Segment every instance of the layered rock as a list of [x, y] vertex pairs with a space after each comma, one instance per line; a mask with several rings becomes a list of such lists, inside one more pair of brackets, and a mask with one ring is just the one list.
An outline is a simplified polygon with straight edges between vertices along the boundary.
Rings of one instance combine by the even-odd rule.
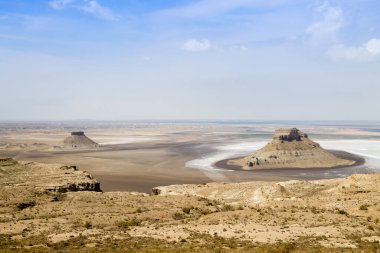
[[[380, 186], [380, 173], [374, 174], [358, 174], [352, 175], [346, 178], [321, 180], [307, 181], [294, 180], [276, 183], [272, 182], [262, 182], [258, 181], [235, 183], [210, 183], [202, 185], [173, 185], [156, 187], [152, 189], [152, 194], [163, 196], [194, 196], [206, 198], [212, 200], [223, 201], [235, 205], [240, 205], [255, 206], [259, 204], [275, 206], [273, 203], [289, 200], [295, 203], [299, 203], [313, 196], [319, 201], [322, 199], [329, 200], [334, 198], [331, 196], [356, 196], [359, 194], [377, 194], [377, 190]], [[351, 203], [345, 203], [347, 206]]]
[[70, 149], [90, 149], [99, 148], [99, 144], [89, 138], [85, 135], [83, 131], [78, 131], [80, 132], [71, 132], [71, 135], [66, 138], [63, 143], [63, 148]]
[[279, 129], [274, 132], [272, 141], [265, 146], [265, 147], [242, 159], [228, 161], [228, 164], [233, 165], [237, 165], [247, 170], [257, 169], [278, 168], [328, 168], [342, 166], [349, 166], [355, 164], [355, 161], [350, 160], [338, 157], [331, 152], [321, 148], [319, 144], [309, 139], [308, 135], [295, 128], [289, 129]]
[[15, 252], [25, 251], [44, 252], [68, 251], [75, 249], [91, 252], [97, 247], [119, 251], [129, 248], [147, 249], [156, 252], [176, 251], [191, 252], [197, 249], [201, 251], [223, 247], [228, 251], [239, 246], [239, 251], [250, 251], [254, 248], [260, 249], [295, 248], [301, 252], [340, 252], [348, 249], [355, 251], [372, 252], [379, 247], [380, 185], [380, 174], [356, 175], [339, 179], [311, 181], [222, 183], [211, 183], [199, 185], [174, 185], [155, 188], [153, 192], [161, 196], [121, 192], [100, 193], [91, 191], [60, 193], [36, 190], [36, 186], [59, 185], [61, 179], [68, 175], [67, 182], [88, 182], [84, 173], [79, 173], [74, 166], [51, 165], [35, 163], [17, 162], [11, 159], [0, 159], [0, 251]]
[[5, 159], [0, 159], [0, 187], [5, 187], [10, 188], [17, 187], [28, 188], [40, 191], [58, 192], [81, 191], [100, 191], [100, 184], [91, 175], [86, 172], [78, 170], [75, 166], [68, 166], [56, 164], [44, 164], [32, 162], [18, 162], [10, 158]]

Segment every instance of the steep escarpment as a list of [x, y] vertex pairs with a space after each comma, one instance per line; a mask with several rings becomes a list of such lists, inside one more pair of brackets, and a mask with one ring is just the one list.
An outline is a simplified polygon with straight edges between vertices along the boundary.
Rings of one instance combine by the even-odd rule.
[[355, 164], [355, 161], [338, 157], [331, 152], [322, 148], [319, 144], [309, 139], [308, 135], [295, 128], [290, 129], [279, 129], [274, 132], [272, 141], [262, 148], [250, 155], [242, 159], [232, 160], [227, 163], [231, 165], [237, 165], [246, 170], [275, 168], [329, 168], [343, 166], [350, 166]]
[[44, 164], [33, 162], [18, 162], [10, 158], [0, 159], [0, 188], [15, 189], [29, 189], [33, 191], [67, 192], [72, 191], [100, 191], [100, 184], [89, 174], [83, 171], [78, 170], [75, 166], [68, 166], [56, 164]]

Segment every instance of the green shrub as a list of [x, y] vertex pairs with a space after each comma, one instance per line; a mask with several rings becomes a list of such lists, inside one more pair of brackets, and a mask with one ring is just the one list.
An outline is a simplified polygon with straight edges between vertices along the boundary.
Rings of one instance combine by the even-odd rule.
[[222, 211], [233, 211], [236, 209], [231, 205], [225, 204], [224, 206], [223, 204]]
[[175, 213], [174, 213], [172, 217], [173, 217], [174, 220], [180, 220], [185, 219], [185, 215], [182, 213], [177, 212]]
[[84, 228], [88, 229], [92, 228], [92, 224], [88, 221], [86, 221], [83, 226]]
[[348, 214], [345, 210], [339, 209], [337, 211], [338, 214], [346, 215], [347, 217]]
[[368, 210], [369, 205], [361, 205], [359, 208], [359, 210]]

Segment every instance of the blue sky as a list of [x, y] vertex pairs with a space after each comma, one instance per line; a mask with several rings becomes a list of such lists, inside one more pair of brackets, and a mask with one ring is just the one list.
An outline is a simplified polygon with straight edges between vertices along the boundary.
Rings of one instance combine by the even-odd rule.
[[156, 0], [147, 1], [137, 0], [0, 0], [0, 86], [3, 95], [0, 101], [0, 120], [57, 120], [80, 119], [131, 120], [151, 119], [300, 120], [380, 120], [380, 115], [377, 111], [380, 106], [380, 2], [376, 0], [343, 0], [339, 1], [287, 0], [196, 0], [192, 1]]

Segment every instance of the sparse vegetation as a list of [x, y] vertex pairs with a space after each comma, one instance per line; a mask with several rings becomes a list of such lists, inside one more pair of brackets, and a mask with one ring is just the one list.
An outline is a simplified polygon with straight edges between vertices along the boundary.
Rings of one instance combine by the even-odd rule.
[[20, 210], [26, 209], [27, 208], [32, 207], [36, 205], [35, 201], [29, 201], [25, 202], [22, 202], [17, 204], [17, 208]]
[[230, 211], [234, 211], [235, 209], [232, 205], [226, 204], [224, 204], [221, 209], [221, 211], [225, 212]]
[[184, 213], [175, 212], [172, 216], [173, 219], [176, 220], [181, 220], [186, 218]]
[[134, 217], [130, 219], [128, 219], [121, 221], [116, 222], [116, 226], [120, 227], [121, 228], [128, 229], [130, 227], [136, 226], [140, 226], [141, 224], [141, 220], [140, 220], [135, 217]]
[[138, 207], [135, 211], [134, 213], [141, 213], [149, 211], [149, 209], [140, 207]]
[[[0, 235], [0, 251], [9, 253], [18, 252], [30, 252], [39, 253], [58, 252], [67, 253], [71, 252], [84, 253], [92, 252], [99, 253], [114, 253], [129, 252], [133, 253], [138, 252], [144, 253], [161, 252], [172, 252], [178, 253], [185, 252], [208, 253], [221, 252], [225, 253], [229, 252], [244, 253], [282, 253], [291, 252], [300, 253], [307, 252], [330, 253], [353, 252], [375, 252], [379, 247], [377, 242], [366, 242], [358, 240], [357, 249], [348, 251], [337, 248], [327, 248], [322, 246], [315, 241], [320, 238], [304, 237], [300, 238], [297, 242], [279, 242], [271, 244], [261, 243], [263, 244], [256, 244], [249, 241], [232, 238], [229, 239], [214, 235], [194, 233], [188, 238], [182, 238], [177, 241], [171, 242], [163, 240], [146, 237], [130, 237], [120, 240], [109, 238], [96, 242], [95, 247], [89, 248], [87, 245], [93, 241], [82, 236], [58, 243], [49, 243], [46, 237], [40, 236], [17, 240], [11, 240], [9, 236]], [[32, 247], [32, 249], [26, 249]]]
[[92, 228], [92, 224], [88, 221], [86, 221], [83, 226], [84, 228], [88, 229]]
[[348, 216], [348, 215], [347, 211], [341, 209], [337, 209], [337, 213], [340, 214]]
[[182, 210], [184, 213], [189, 214], [190, 214], [191, 210], [195, 208], [191, 207], [183, 207]]
[[[377, 224], [379, 220], [377, 211], [379, 207], [380, 200], [375, 191], [353, 194], [348, 192], [340, 199], [347, 202], [334, 203], [343, 193], [335, 194], [334, 190], [337, 186], [329, 182], [333, 190], [329, 191], [330, 196], [313, 189], [313, 184], [299, 182], [295, 185], [286, 185], [286, 198], [275, 199], [270, 190], [267, 196], [256, 204], [249, 204], [234, 193], [229, 184], [227, 188], [228, 194], [233, 193], [233, 200], [224, 193], [218, 196], [218, 200], [213, 200], [214, 196], [206, 198], [190, 195], [148, 196], [144, 194], [79, 192], [73, 193], [63, 193], [35, 192], [22, 188], [22, 198], [12, 199], [15, 187], [10, 190], [5, 187], [0, 189], [1, 201], [0, 210], [4, 215], [0, 218], [1, 228], [12, 232], [12, 236], [4, 236], [0, 234], [0, 252], [84, 252], [207, 252], [320, 252], [345, 252], [345, 249], [326, 248], [320, 245], [338, 244], [343, 241], [349, 245], [354, 245], [364, 252], [375, 252], [380, 245], [365, 240], [377, 240], [373, 236], [378, 234], [379, 228]], [[325, 236], [314, 236], [310, 231], [318, 227], [327, 231]], [[358, 210], [363, 203], [371, 203], [371, 212], [365, 213]], [[17, 203], [29, 203], [35, 203], [17, 212]], [[201, 194], [216, 192], [211, 184]], [[271, 190], [273, 183], [259, 183]], [[221, 193], [224, 189], [222, 184], [217, 188]], [[352, 238], [346, 235], [347, 231], [352, 231]], [[257, 187], [253, 184], [246, 192]], [[307, 194], [307, 197], [292, 197]], [[268, 242], [262, 243], [261, 237]], [[239, 186], [238, 191], [245, 189]], [[224, 201], [221, 196], [228, 197]], [[261, 241], [257, 240], [259, 233]], [[158, 237], [164, 240], [153, 239]]]
[[369, 205], [365, 204], [363, 206], [362, 204], [359, 208], [359, 210], [366, 210], [364, 211], [368, 210]]

